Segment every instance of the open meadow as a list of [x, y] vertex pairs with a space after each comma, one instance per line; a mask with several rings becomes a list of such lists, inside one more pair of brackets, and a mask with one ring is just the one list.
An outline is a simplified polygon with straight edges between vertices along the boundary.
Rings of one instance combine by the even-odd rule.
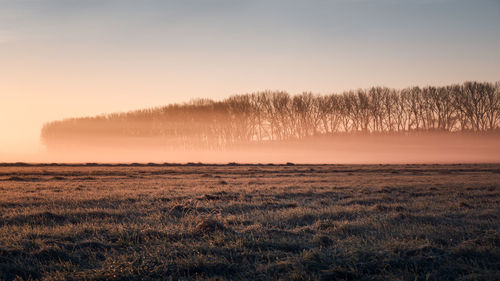
[[0, 280], [29, 279], [56, 280], [150, 280], [154, 279], [179, 280], [420, 280], [500, 280], [500, 164], [469, 165], [295, 165], [287, 165], [166, 165], [4, 165], [0, 167]]

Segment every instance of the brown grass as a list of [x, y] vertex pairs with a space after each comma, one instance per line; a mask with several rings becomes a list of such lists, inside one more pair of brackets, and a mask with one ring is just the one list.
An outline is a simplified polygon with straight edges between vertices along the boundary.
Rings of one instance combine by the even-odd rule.
[[134, 280], [138, 279], [271, 280], [500, 280], [500, 165], [294, 165], [233, 165], [224, 166], [197, 165], [177, 166], [97, 166], [0, 166], [0, 280], [28, 279], [59, 280]]

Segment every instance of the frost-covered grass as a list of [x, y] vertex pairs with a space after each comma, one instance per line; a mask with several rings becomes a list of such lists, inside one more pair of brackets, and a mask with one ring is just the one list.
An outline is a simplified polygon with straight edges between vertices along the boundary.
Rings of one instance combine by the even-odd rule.
[[61, 280], [66, 279], [107, 279], [126, 280], [141, 279], [304, 280], [500, 280], [500, 165], [281, 165], [233, 165], [224, 166], [82, 166], [76, 167], [62, 166], [0, 167], [0, 280], [25, 279]]

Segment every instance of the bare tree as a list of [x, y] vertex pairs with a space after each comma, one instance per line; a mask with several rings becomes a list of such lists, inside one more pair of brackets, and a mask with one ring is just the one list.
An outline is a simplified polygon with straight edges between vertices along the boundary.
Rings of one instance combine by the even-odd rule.
[[500, 122], [500, 82], [494, 83], [467, 82], [461, 85], [452, 85], [444, 87], [415, 87], [397, 90], [381, 87], [376, 87], [323, 96], [307, 92], [294, 96], [282, 91], [269, 91], [233, 96], [221, 101], [199, 99], [186, 103], [122, 113], [116, 113], [91, 117], [69, 119], [47, 123], [42, 128], [41, 137], [44, 144], [48, 146], [62, 142], [97, 142], [104, 138], [158, 138], [166, 146], [189, 149], [194, 148], [220, 149], [232, 144], [252, 142], [279, 141], [294, 138], [300, 139], [316, 135], [344, 133], [387, 133], [398, 132], [403, 133], [415, 131], [425, 132], [435, 130], [447, 132], [454, 131], [472, 131], [477, 132], [498, 130]]

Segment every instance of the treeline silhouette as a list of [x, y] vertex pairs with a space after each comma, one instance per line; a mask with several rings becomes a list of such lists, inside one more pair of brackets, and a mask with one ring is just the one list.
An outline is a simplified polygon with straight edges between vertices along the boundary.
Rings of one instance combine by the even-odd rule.
[[340, 94], [320, 95], [307, 92], [297, 95], [292, 95], [282, 91], [269, 91], [233, 96], [221, 101], [199, 99], [183, 104], [172, 104], [167, 106], [121, 113], [107, 114], [94, 117], [74, 118], [51, 122], [44, 125], [41, 134], [42, 141], [49, 147], [56, 146], [62, 142], [80, 142], [97, 144], [101, 141], [123, 138], [132, 139], [136, 138], [157, 139], [159, 144], [172, 148], [199, 148], [218, 149], [233, 144], [255, 142], [301, 139], [313, 136], [322, 136], [344, 134], [403, 134], [419, 132], [470, 132], [475, 133], [497, 131], [500, 127], [500, 83], [473, 82], [440, 87], [413, 87], [399, 90], [385, 87], [377, 87], [347, 91]]

